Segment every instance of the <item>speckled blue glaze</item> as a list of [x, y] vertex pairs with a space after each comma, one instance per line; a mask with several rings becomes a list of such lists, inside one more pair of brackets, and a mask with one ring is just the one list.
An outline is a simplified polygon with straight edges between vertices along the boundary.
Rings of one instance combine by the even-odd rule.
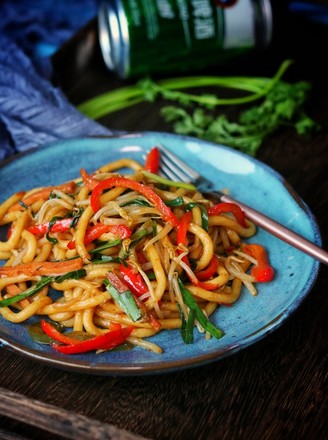
[[[32, 342], [24, 324], [10, 324], [0, 317], [0, 341], [4, 346], [39, 362], [68, 370], [93, 374], [112, 375], [130, 375], [164, 373], [216, 361], [254, 343], [281, 325], [285, 320], [299, 305], [312, 288], [319, 270], [319, 263], [308, 256], [259, 229], [257, 236], [249, 240], [262, 243], [269, 251], [272, 264], [276, 270], [276, 277], [272, 283], [258, 285], [258, 297], [253, 297], [245, 291], [238, 302], [232, 307], [220, 307], [212, 318], [215, 324], [224, 330], [225, 336], [219, 340], [207, 340], [195, 330], [195, 342], [190, 345], [184, 345], [178, 331], [164, 331], [152, 339], [163, 348], [163, 354], [154, 354], [139, 348], [126, 351], [110, 352], [97, 355], [90, 353], [83, 355], [64, 356], [56, 353], [48, 346]], [[217, 189], [229, 188], [230, 194], [237, 199], [259, 210], [297, 232], [318, 245], [322, 243], [315, 219], [305, 204], [288, 187], [281, 176], [259, 161], [228, 148], [190, 138], [167, 134], [149, 132], [109, 138], [87, 138], [61, 141], [32, 151], [4, 163], [0, 170], [1, 192], [1, 202], [14, 192], [37, 186], [56, 184], [77, 177], [82, 166], [91, 172], [101, 165], [121, 157], [129, 157], [140, 160], [146, 151], [158, 143], [165, 145], [214, 183]]]

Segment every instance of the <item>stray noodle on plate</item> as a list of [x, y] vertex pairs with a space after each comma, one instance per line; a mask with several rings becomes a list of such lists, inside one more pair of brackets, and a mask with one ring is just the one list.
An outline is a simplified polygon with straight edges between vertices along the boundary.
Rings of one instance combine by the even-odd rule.
[[156, 146], [149, 151], [144, 165], [130, 159], [121, 159], [103, 166], [90, 175], [82, 168], [80, 178], [57, 186], [37, 188], [14, 194], [0, 205], [0, 225], [8, 227], [7, 239], [0, 242], [0, 259], [7, 261], [0, 269], [0, 312], [3, 318], [14, 323], [21, 323], [33, 316], [39, 316], [39, 331], [30, 332], [38, 342], [50, 342], [54, 349], [65, 354], [109, 350], [125, 342], [159, 353], [162, 348], [146, 339], [163, 330], [180, 329], [183, 340], [191, 344], [195, 326], [207, 337], [220, 338], [225, 334], [208, 319], [219, 305], [231, 305], [238, 300], [243, 284], [253, 296], [257, 293], [255, 283], [270, 281], [274, 275], [265, 250], [260, 244], [246, 244], [244, 240], [254, 235], [257, 229], [244, 215], [239, 206], [229, 203], [214, 203], [189, 184], [165, 180], [157, 174], [160, 157], [160, 150]]

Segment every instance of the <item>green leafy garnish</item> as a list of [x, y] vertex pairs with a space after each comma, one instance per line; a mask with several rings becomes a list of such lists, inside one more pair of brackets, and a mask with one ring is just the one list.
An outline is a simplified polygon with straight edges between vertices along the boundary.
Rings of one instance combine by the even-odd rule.
[[23, 292], [14, 296], [4, 299], [0, 301], [0, 307], [8, 306], [24, 299], [37, 293], [44, 287], [52, 282], [56, 282], [60, 283], [68, 279], [80, 279], [86, 275], [85, 269], [78, 269], [80, 270], [75, 270], [67, 273], [63, 275], [46, 277], [42, 277], [36, 284], [30, 287]]
[[105, 278], [104, 283], [107, 290], [118, 305], [130, 318], [134, 322], [142, 318], [142, 314], [136, 303], [136, 302], [130, 290], [127, 290], [123, 292], [119, 292], [109, 280]]
[[178, 303], [178, 309], [182, 323], [180, 330], [183, 341], [187, 344], [188, 344], [192, 343], [194, 339], [193, 336], [193, 331], [195, 319], [195, 311], [192, 309], [189, 311], [187, 319], [186, 318], [182, 310], [180, 305]]
[[72, 221], [70, 227], [71, 228], [75, 228], [83, 212], [83, 208], [79, 208], [78, 211], [74, 212], [73, 215]]
[[169, 106], [162, 108], [162, 114], [166, 121], [174, 123], [174, 129], [176, 133], [194, 136], [211, 141], [228, 145], [254, 156], [266, 137], [282, 126], [294, 127], [299, 135], [308, 134], [312, 131], [318, 129], [318, 125], [304, 113], [303, 106], [308, 95], [310, 84], [303, 82], [299, 82], [293, 85], [280, 81], [266, 95], [262, 103], [240, 113], [238, 121], [230, 121], [226, 115], [222, 114], [216, 116], [199, 107], [190, 112], [179, 107]]
[[55, 238], [50, 236], [50, 233], [51, 229], [53, 226], [57, 221], [62, 219], [62, 217], [54, 216], [49, 222], [49, 224], [48, 229], [46, 234], [46, 238], [50, 243], [54, 244], [58, 243], [58, 240]]
[[123, 261], [121, 258], [117, 257], [109, 256], [101, 254], [95, 254], [94, 256], [93, 254], [92, 260], [91, 260], [93, 264], [108, 263], [122, 263]]
[[[94, 119], [137, 104], [143, 101], [148, 101], [152, 102], [159, 98], [175, 102], [179, 105], [162, 107], [161, 113], [166, 121], [173, 124], [173, 129], [176, 133], [194, 136], [203, 139], [227, 145], [254, 156], [266, 137], [281, 127], [286, 126], [294, 127], [299, 135], [306, 135], [320, 127], [305, 113], [304, 105], [311, 87], [309, 82], [299, 82], [292, 84], [282, 81], [282, 77], [293, 61], [285, 60], [272, 78], [243, 76], [239, 77], [202, 76], [170, 78], [155, 82], [148, 78], [141, 80], [137, 84], [128, 86], [103, 94], [84, 103], [78, 107], [81, 112]], [[240, 96], [226, 98], [222, 98], [214, 94], [204, 94], [198, 95], [182, 91], [199, 87], [214, 87], [242, 92]], [[218, 107], [243, 105], [256, 102], [256, 106], [243, 110], [236, 120], [230, 120], [224, 111], [218, 114]]]
[[120, 245], [122, 242], [122, 240], [120, 239], [114, 239], [116, 240], [107, 241], [95, 248], [89, 251], [90, 254], [94, 254], [102, 252], [102, 251], [107, 249], [113, 247]]
[[184, 205], [184, 199], [180, 196], [176, 197], [176, 198], [169, 201], [165, 201], [165, 204], [170, 207], [179, 207]]
[[144, 206], [149, 207], [152, 205], [149, 202], [143, 199], [139, 198], [137, 198], [121, 204], [120, 206], [122, 207], [131, 206], [131, 205], [134, 206], [134, 205], [139, 206]]
[[195, 190], [195, 186], [189, 183], [178, 181], [173, 181], [169, 179], [160, 176], [156, 174], [151, 173], [147, 171], [142, 171], [142, 174], [145, 176], [150, 180], [161, 184], [178, 188], [182, 188], [186, 189]]
[[209, 333], [214, 337], [218, 339], [224, 336], [224, 332], [209, 321], [209, 320], [198, 305], [193, 296], [189, 291], [184, 285], [180, 278], [178, 278], [178, 281], [183, 300], [187, 307], [195, 313], [195, 317], [201, 326]]

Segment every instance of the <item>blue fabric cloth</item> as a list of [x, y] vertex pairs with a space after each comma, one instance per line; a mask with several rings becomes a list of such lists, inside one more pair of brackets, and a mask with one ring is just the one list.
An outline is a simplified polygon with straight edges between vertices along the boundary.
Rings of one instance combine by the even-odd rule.
[[72, 106], [59, 88], [54, 86], [51, 82], [51, 63], [49, 57], [54, 51], [92, 18], [96, 15], [98, 2], [94, 0], [1, 0], [0, 5], [0, 161], [16, 153], [60, 139], [100, 134], [111, 134], [109, 130], [85, 117]]

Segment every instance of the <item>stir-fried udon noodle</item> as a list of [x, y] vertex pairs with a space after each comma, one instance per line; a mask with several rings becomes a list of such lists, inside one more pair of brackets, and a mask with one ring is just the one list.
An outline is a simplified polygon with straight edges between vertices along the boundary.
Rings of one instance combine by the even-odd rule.
[[[65, 331], [94, 337], [122, 329], [129, 329], [123, 341], [160, 353], [162, 348], [148, 338], [162, 331], [181, 329], [186, 342], [191, 342], [194, 330], [204, 333], [204, 337], [220, 337], [225, 333], [211, 323], [210, 317], [219, 306], [230, 306], [239, 299], [243, 284], [252, 295], [256, 295], [256, 281], [266, 281], [250, 270], [271, 267], [262, 261], [265, 252], [260, 245], [246, 244], [246, 240], [257, 232], [253, 223], [244, 218], [238, 206], [211, 201], [191, 186], [167, 181], [145, 170], [144, 165], [130, 159], [121, 159], [107, 164], [89, 174], [84, 169], [76, 180], [50, 187], [37, 188], [14, 194], [0, 205], [0, 224], [8, 227], [7, 238], [0, 243], [0, 258], [6, 262], [0, 269], [0, 312], [3, 318], [14, 323], [28, 322], [29, 318], [37, 316], [51, 323], [60, 323]], [[109, 343], [97, 348], [112, 348]]]

